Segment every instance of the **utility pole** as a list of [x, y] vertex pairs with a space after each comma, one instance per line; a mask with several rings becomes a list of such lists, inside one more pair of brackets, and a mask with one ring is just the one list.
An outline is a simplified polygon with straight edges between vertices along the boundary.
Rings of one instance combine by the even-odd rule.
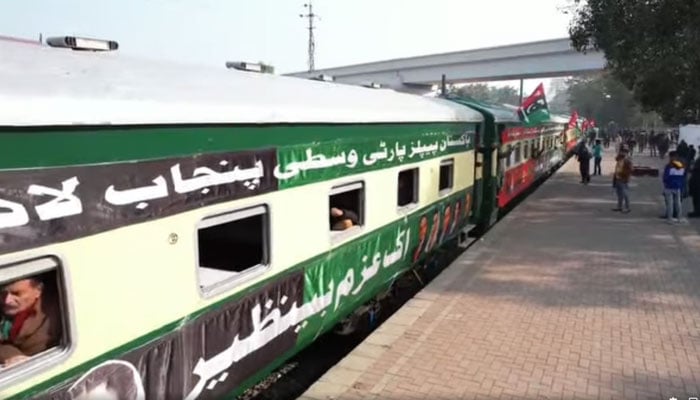
[[313, 7], [311, 1], [303, 6], [308, 9], [308, 14], [300, 14], [299, 16], [302, 18], [308, 18], [309, 24], [307, 28], [309, 32], [308, 43], [308, 60], [309, 72], [313, 72], [315, 68], [314, 62], [315, 42], [313, 31], [315, 29], [314, 22], [314, 18], [319, 17], [318, 15], [313, 13]]
[[519, 102], [519, 106], [521, 106], [523, 101], [523, 79], [520, 79], [520, 85], [519, 98], [520, 96]]

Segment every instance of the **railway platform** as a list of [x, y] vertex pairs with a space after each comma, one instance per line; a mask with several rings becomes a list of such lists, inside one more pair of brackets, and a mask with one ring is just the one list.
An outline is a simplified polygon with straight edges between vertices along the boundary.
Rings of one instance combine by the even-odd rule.
[[[352, 399], [643, 399], [686, 399], [700, 395], [700, 228], [696, 222], [671, 226], [659, 217], [663, 210], [660, 177], [634, 177], [631, 184], [631, 214], [614, 213], [615, 197], [611, 184], [614, 154], [609, 150], [603, 159], [603, 176], [593, 176], [590, 185], [579, 184], [578, 164], [573, 158], [428, 285], [302, 395], [301, 400]], [[635, 155], [634, 164], [662, 168], [666, 160]]]

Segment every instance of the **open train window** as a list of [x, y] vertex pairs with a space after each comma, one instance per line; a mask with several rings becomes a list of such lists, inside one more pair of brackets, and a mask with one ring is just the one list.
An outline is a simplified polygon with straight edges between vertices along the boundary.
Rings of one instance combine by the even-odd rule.
[[329, 205], [330, 209], [329, 216], [329, 227], [334, 238], [343, 238], [347, 235], [356, 232], [364, 223], [364, 206], [365, 190], [363, 182], [356, 182], [332, 188], [329, 197]]
[[266, 205], [246, 209], [213, 216], [204, 219], [197, 225], [197, 240], [198, 276], [200, 288], [205, 295], [212, 295], [234, 284], [239, 283], [263, 272], [269, 266], [269, 245], [268, 234], [269, 214]]
[[0, 265], [0, 296], [2, 300], [0, 312], [0, 340], [3, 344], [0, 350], [0, 387], [6, 387], [11, 382], [26, 378], [63, 362], [72, 348], [69, 300], [64, 270], [59, 259], [55, 257], [43, 257]]
[[419, 168], [412, 168], [404, 171], [400, 171], [398, 175], [398, 182], [397, 205], [399, 207], [407, 207], [419, 203]]
[[439, 176], [439, 194], [443, 194], [448, 193], [452, 190], [453, 186], [454, 178], [454, 159], [447, 159], [441, 161], [440, 165]]

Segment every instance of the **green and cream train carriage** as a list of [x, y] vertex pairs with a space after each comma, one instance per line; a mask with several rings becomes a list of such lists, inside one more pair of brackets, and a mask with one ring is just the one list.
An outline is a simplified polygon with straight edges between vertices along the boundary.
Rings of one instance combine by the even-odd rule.
[[[32, 397], [72, 399], [111, 391], [122, 398], [218, 398], [240, 392], [384, 291], [434, 249], [464, 233], [471, 208], [475, 171], [474, 136], [483, 119], [480, 113], [452, 102], [380, 90], [239, 71], [138, 61], [113, 53], [83, 53], [18, 43], [0, 44], [0, 284], [37, 276], [44, 282], [43, 309], [58, 333], [50, 348], [21, 363], [0, 369], [0, 399]], [[329, 213], [333, 206], [358, 214], [357, 222], [343, 231], [331, 230]]]

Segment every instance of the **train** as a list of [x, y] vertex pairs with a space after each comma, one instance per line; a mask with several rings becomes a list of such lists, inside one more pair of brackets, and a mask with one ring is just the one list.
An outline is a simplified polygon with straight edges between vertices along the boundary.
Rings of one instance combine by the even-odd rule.
[[[527, 190], [557, 169], [582, 137], [566, 116], [535, 126], [525, 126], [511, 108], [448, 95], [432, 97], [278, 75], [139, 59], [109, 51], [90, 52], [0, 41], [0, 282], [5, 298], [2, 321], [17, 325], [19, 336], [0, 336], [0, 397], [4, 399], [164, 398], [211, 399], [238, 395], [327, 332], [349, 330], [373, 302], [441, 249], [463, 245], [468, 238], [485, 233]], [[21, 324], [9, 310], [25, 301], [33, 307]]]

